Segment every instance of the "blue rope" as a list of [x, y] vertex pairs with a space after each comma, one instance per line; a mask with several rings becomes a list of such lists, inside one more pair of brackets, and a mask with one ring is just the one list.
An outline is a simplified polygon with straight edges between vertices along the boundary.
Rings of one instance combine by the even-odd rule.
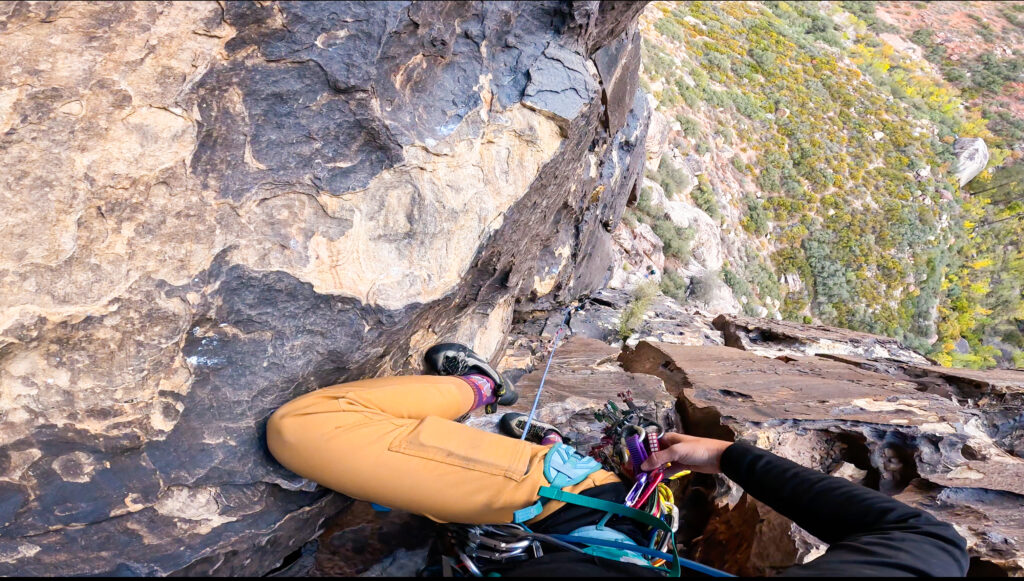
[[563, 321], [556, 332], [552, 345], [551, 351], [544, 371], [530, 412], [522, 435], [520, 439], [525, 440], [532, 423], [551, 364], [553, 360], [553, 356], [558, 345], [563, 330], [567, 329], [567, 324], [571, 315], [572, 307], [566, 309]]
[[[611, 547], [643, 554], [670, 562], [676, 559], [673, 555], [653, 549], [602, 539], [560, 534], [551, 534], [550, 536], [564, 542]], [[685, 558], [679, 557], [678, 561], [681, 566], [714, 577], [733, 577], [733, 575]]]

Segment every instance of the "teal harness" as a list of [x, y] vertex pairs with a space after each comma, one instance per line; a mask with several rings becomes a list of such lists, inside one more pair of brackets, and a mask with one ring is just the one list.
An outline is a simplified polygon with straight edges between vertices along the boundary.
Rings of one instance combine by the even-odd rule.
[[[541, 499], [534, 504], [514, 513], [514, 522], [520, 525], [542, 513], [544, 501], [553, 500], [606, 512], [605, 516], [597, 525], [578, 528], [567, 535], [550, 535], [564, 542], [585, 545], [583, 552], [616, 561], [631, 563], [665, 572], [674, 577], [680, 577], [681, 566], [711, 576], [722, 577], [732, 576], [719, 570], [679, 557], [671, 525], [649, 513], [617, 503], [567, 492], [562, 488], [580, 483], [588, 476], [603, 467], [591, 457], [581, 455], [568, 445], [557, 443], [546, 455], [544, 463], [544, 475], [551, 485], [541, 487], [538, 492]], [[659, 530], [670, 536], [671, 554], [653, 548], [640, 546], [628, 536], [605, 525], [612, 516], [620, 516], [630, 518], [652, 529]], [[664, 559], [668, 564], [668, 569], [650, 564], [649, 558]]]

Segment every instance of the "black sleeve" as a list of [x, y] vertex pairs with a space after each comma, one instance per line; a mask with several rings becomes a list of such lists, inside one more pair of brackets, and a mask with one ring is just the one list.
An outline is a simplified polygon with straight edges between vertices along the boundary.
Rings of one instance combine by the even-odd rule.
[[817, 472], [752, 446], [736, 442], [724, 451], [721, 461], [723, 473], [756, 499], [772, 508], [830, 546], [824, 555], [807, 564], [794, 566], [783, 572], [785, 576], [965, 576], [969, 562], [964, 539], [949, 525], [920, 510], [912, 508], [881, 493], [839, 478]]

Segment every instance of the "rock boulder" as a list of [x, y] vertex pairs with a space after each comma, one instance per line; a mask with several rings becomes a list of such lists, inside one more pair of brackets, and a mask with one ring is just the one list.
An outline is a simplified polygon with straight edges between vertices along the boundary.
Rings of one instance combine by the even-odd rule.
[[956, 158], [953, 171], [957, 178], [961, 187], [968, 183], [984, 170], [989, 160], [989, 152], [985, 141], [980, 138], [957, 138], [953, 145], [953, 152]]
[[786, 321], [722, 314], [714, 319], [713, 324], [723, 334], [726, 345], [764, 355], [835, 354], [858, 355], [862, 357], [896, 359], [922, 364], [929, 364], [927, 359], [892, 338], [823, 325], [807, 325]]

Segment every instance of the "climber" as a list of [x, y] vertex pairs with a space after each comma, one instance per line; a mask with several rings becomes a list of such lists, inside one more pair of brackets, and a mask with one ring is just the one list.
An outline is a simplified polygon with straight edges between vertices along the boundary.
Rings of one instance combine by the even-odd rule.
[[[528, 434], [532, 442], [486, 432], [452, 421], [477, 408], [513, 404], [518, 396], [513, 386], [476, 353], [458, 344], [439, 344], [426, 352], [426, 367], [437, 375], [374, 378], [322, 388], [288, 402], [273, 414], [266, 427], [270, 452], [289, 470], [348, 496], [422, 515], [443, 523], [522, 523], [538, 535], [565, 535], [593, 529], [607, 514], [574, 501], [567, 503], [538, 494], [560, 488], [565, 498], [582, 498], [620, 507], [629, 490], [620, 478], [562, 443], [557, 428], [540, 424]], [[643, 465], [645, 472], [664, 468], [667, 476], [684, 469], [708, 474], [723, 473], [754, 497], [831, 546], [816, 560], [784, 570], [783, 575], [877, 575], [964, 576], [968, 563], [964, 541], [951, 526], [876, 491], [814, 471], [747, 444], [668, 433], [661, 437], [662, 450], [654, 452]], [[617, 560], [546, 545], [542, 556], [515, 561], [499, 571], [504, 576], [660, 576], [664, 573], [624, 557]], [[605, 523], [623, 546], [646, 546], [651, 530], [631, 518], [615, 517]], [[522, 416], [509, 416], [505, 430], [523, 429]]]

